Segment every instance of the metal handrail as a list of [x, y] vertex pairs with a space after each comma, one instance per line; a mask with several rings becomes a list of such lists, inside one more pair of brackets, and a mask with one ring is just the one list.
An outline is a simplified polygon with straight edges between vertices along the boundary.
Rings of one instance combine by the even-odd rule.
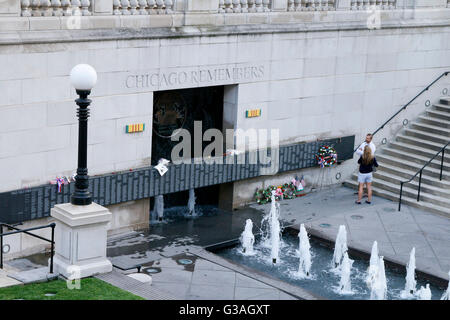
[[[419, 93], [406, 104], [400, 109], [377, 129], [371, 134], [374, 135], [384, 128], [386, 124], [387, 124], [393, 119], [400, 113], [404, 110], [413, 102], [420, 96], [425, 92], [438, 81], [445, 76], [447, 76], [450, 72], [450, 71], [447, 71], [443, 73], [433, 81], [427, 86]], [[359, 146], [359, 145], [354, 150], [355, 153]]]
[[[41, 240], [46, 241], [51, 243], [50, 271], [50, 273], [53, 273], [53, 263], [54, 247], [55, 243], [54, 238], [54, 232], [56, 224], [52, 223], [43, 226], [33, 227], [25, 229], [20, 229], [12, 225], [4, 223], [0, 223], [0, 269], [3, 269], [3, 237], [6, 236], [20, 233], [24, 233], [31, 236], [35, 237]], [[51, 239], [48, 239], [30, 232], [28, 231], [43, 229], [46, 228], [51, 228]], [[3, 227], [6, 226], [10, 230], [16, 230], [9, 232], [3, 233]]]
[[421, 201], [420, 200], [421, 183], [422, 177], [422, 173], [425, 168], [441, 153], [442, 153], [441, 160], [440, 171], [440, 175], [439, 180], [442, 181], [442, 173], [444, 160], [445, 152], [446, 147], [450, 144], [450, 140], [420, 169], [408, 180], [400, 182], [400, 187], [399, 202], [398, 211], [402, 210], [401, 209], [401, 202], [403, 189], [403, 185], [412, 181], [419, 173], [419, 182], [417, 198], [417, 202]]

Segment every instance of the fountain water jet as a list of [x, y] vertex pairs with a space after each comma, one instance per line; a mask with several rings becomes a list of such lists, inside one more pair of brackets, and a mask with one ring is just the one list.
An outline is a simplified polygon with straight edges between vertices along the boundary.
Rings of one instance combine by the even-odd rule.
[[333, 266], [332, 266], [335, 270], [339, 270], [341, 265], [344, 254], [348, 250], [347, 243], [347, 234], [345, 225], [341, 225], [339, 228], [338, 234], [336, 239], [334, 252], [333, 257]]
[[387, 296], [387, 283], [385, 271], [384, 260], [382, 256], [379, 259], [378, 269], [374, 279], [374, 281], [372, 285], [370, 297], [370, 300], [386, 300]]
[[416, 293], [416, 285], [417, 283], [415, 279], [415, 270], [416, 266], [415, 255], [415, 248], [413, 247], [410, 253], [410, 257], [409, 261], [407, 265], [407, 271], [405, 289], [401, 291], [400, 295], [402, 299], [404, 299], [413, 298], [415, 293]]
[[[346, 286], [339, 286], [343, 271], [347, 269], [343, 260], [339, 272], [331, 272], [330, 267], [333, 256], [333, 246], [331, 249], [320, 240], [310, 235], [311, 255], [313, 263], [310, 270], [310, 278], [301, 278], [298, 274], [299, 268], [299, 230], [294, 235], [291, 231], [281, 236], [283, 244], [280, 249], [280, 262], [274, 265], [270, 261], [270, 249], [261, 246], [256, 235], [254, 247], [256, 252], [255, 256], [247, 256], [241, 253], [241, 246], [227, 248], [217, 251], [218, 255], [254, 270], [279, 279], [300, 287], [312, 293], [325, 298], [338, 300], [347, 299], [361, 300], [366, 299], [385, 299], [400, 300], [400, 293], [405, 287], [405, 281], [406, 269], [390, 268], [384, 259], [379, 260], [377, 266], [377, 274], [372, 288], [368, 289], [365, 282], [369, 265], [369, 259], [355, 252], [355, 258], [351, 256], [350, 243], [348, 243], [349, 249], [347, 253], [350, 259], [354, 260], [351, 269], [350, 277], [352, 294], [342, 294], [339, 290]], [[430, 283], [432, 299], [440, 299], [447, 287], [449, 279], [447, 277], [443, 288]], [[416, 278], [418, 290], [421, 286], [427, 284]], [[378, 247], [380, 255], [383, 255], [382, 247]], [[343, 278], [342, 284], [346, 283]]]
[[193, 188], [191, 188], [190, 190], [189, 188], [189, 193], [188, 208], [188, 212], [190, 216], [194, 216], [196, 215], [195, 208], [195, 202], [196, 198], [195, 196], [195, 192]]
[[277, 204], [278, 204], [275, 200], [274, 191], [272, 191], [271, 202], [271, 207], [269, 212], [264, 215], [261, 221], [261, 245], [267, 248], [271, 248], [271, 244], [272, 244], [271, 240], [272, 230], [271, 232], [272, 226], [272, 217], [274, 213], [278, 214], [278, 208]]
[[297, 275], [301, 278], [309, 277], [310, 275], [310, 270], [312, 262], [311, 261], [311, 255], [310, 248], [311, 248], [309, 240], [308, 235], [304, 226], [304, 224], [300, 224], [299, 241], [299, 251], [300, 255], [298, 273], [297, 271]]
[[155, 196], [154, 210], [156, 213], [159, 221], [161, 221], [163, 220], [164, 210], [164, 200], [163, 195], [159, 195]]
[[348, 254], [346, 251], [343, 256], [341, 267], [341, 275], [339, 287], [339, 293], [342, 294], [353, 294], [353, 292], [351, 288], [351, 282], [350, 277], [351, 273], [351, 269], [354, 261], [350, 259], [349, 260]]
[[[272, 263], [276, 264], [279, 259], [280, 239], [280, 235], [281, 231], [280, 224], [278, 219], [277, 212], [275, 212], [272, 214], [271, 223], [271, 253]], [[277, 202], [277, 211], [279, 210], [279, 205]]]
[[246, 222], [245, 226], [244, 231], [241, 235], [240, 240], [242, 246], [242, 250], [243, 254], [248, 255], [254, 255], [255, 253], [253, 246], [255, 239], [255, 238], [252, 232], [253, 224], [251, 219], [247, 219]]
[[281, 241], [280, 237], [281, 233], [281, 229], [279, 219], [279, 204], [276, 200], [275, 195], [275, 191], [272, 191], [271, 202], [271, 209], [269, 213], [263, 217], [261, 223], [262, 227], [262, 231], [263, 245], [270, 246], [271, 250], [271, 255], [272, 263], [276, 264], [279, 259], [279, 252]]
[[370, 259], [370, 264], [367, 272], [366, 283], [369, 289], [373, 287], [372, 286], [374, 282], [376, 274], [378, 270], [379, 261], [377, 241], [374, 241], [372, 247]]
[[445, 291], [440, 300], [450, 300], [450, 270], [449, 273], [449, 282], [447, 290]]
[[422, 285], [421, 287], [416, 293], [418, 300], [431, 300], [432, 295], [430, 287], [429, 283], [428, 285], [427, 283], [425, 289]]

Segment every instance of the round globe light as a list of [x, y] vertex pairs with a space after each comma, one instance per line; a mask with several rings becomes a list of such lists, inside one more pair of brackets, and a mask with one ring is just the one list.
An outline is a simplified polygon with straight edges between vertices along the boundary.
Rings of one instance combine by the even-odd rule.
[[70, 75], [70, 79], [71, 83], [76, 90], [80, 90], [89, 91], [93, 88], [96, 83], [97, 79], [97, 74], [94, 68], [87, 64], [79, 64], [72, 68]]

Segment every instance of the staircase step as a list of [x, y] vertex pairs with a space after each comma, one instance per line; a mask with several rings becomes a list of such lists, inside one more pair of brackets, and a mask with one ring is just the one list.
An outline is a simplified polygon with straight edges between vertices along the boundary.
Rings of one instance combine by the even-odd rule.
[[[383, 167], [383, 164], [386, 163], [395, 166], [399, 168], [399, 170], [406, 169], [416, 172], [424, 166], [417, 163], [402, 159], [397, 158], [389, 155], [383, 154], [378, 154], [377, 159], [381, 167]], [[440, 169], [435, 168], [428, 166], [423, 169], [423, 174], [433, 177], [438, 178], [440, 174]], [[450, 177], [449, 172], [444, 170], [443, 173], [443, 180], [449, 180], [450, 182]]]
[[[394, 148], [384, 148], [381, 154], [385, 154], [391, 156], [404, 160], [411, 161], [409, 162], [414, 162], [422, 166], [426, 164], [434, 155], [426, 157], [415, 153], [411, 153], [403, 150], [399, 150]], [[441, 156], [438, 157], [440, 158], [432, 160], [429, 166], [440, 170], [441, 162]], [[450, 161], [444, 156], [443, 170], [449, 173], [450, 169]]]
[[407, 135], [417, 137], [422, 139], [427, 140], [441, 144], [441, 147], [447, 143], [450, 139], [449, 137], [437, 134], [430, 133], [426, 131], [411, 128], [408, 128], [404, 129], [404, 134]]
[[412, 122], [410, 126], [411, 128], [427, 132], [444, 136], [450, 137], [450, 128], [448, 128], [436, 125], [428, 124], [420, 122], [416, 121]]
[[432, 117], [433, 117], [445, 120], [450, 120], [450, 113], [446, 112], [438, 111], [434, 109], [428, 109], [427, 111], [426, 109], [426, 114]]
[[[406, 204], [415, 207], [431, 212], [447, 217], [450, 217], [450, 211], [449, 209], [435, 204], [422, 201], [417, 202], [416, 198], [409, 197], [404, 195], [402, 198], [402, 204]], [[399, 195], [393, 192], [376, 187], [373, 187], [373, 194], [378, 196], [398, 202]], [[345, 187], [346, 186], [354, 189], [358, 189], [358, 185], [356, 181], [350, 180], [344, 182]]]
[[[421, 191], [420, 196], [420, 201], [432, 203], [437, 205], [441, 207], [447, 208], [447, 211], [450, 212], [450, 199], [444, 197], [431, 194], [427, 193]], [[377, 179], [372, 181], [372, 185], [373, 187], [384, 190], [389, 191], [397, 195], [397, 201], [399, 197], [400, 187], [400, 183], [394, 183], [383, 180]], [[404, 184], [402, 193], [402, 197], [408, 197], [417, 201], [417, 189], [413, 188], [410, 184]], [[357, 183], [357, 179], [355, 175], [351, 179]]]
[[[407, 183], [403, 183], [402, 203], [446, 216], [450, 218], [450, 148], [446, 150], [444, 159], [441, 154], [436, 155], [450, 140], [450, 97], [441, 97], [439, 101], [415, 119], [387, 145], [382, 147], [376, 156], [379, 166], [373, 177], [374, 177], [372, 185], [374, 194], [393, 200], [398, 202], [401, 183], [412, 179]], [[358, 188], [357, 177], [357, 172], [343, 184], [354, 188]], [[423, 169], [420, 183], [420, 202], [416, 201], [419, 188], [419, 172]], [[441, 162], [442, 158], [443, 164], [442, 181], [439, 180]], [[426, 163], [427, 167], [423, 168]]]
[[446, 144], [434, 142], [429, 140], [423, 139], [417, 137], [404, 135], [405, 134], [398, 134], [396, 138], [396, 141], [412, 144], [421, 147], [436, 151], [437, 152]]
[[450, 128], [450, 121], [448, 121], [441, 119], [424, 115], [420, 115], [417, 120], [423, 123], [427, 123], [432, 125], [439, 126], [447, 128]]
[[[421, 147], [408, 143], [406, 143], [398, 141], [394, 141], [390, 143], [388, 148], [391, 148], [412, 153], [416, 155], [420, 155], [426, 157], [427, 159], [431, 159], [438, 151], [427, 148]], [[449, 162], [450, 162], [450, 149], [448, 153], [446, 149], [444, 160], [444, 161]], [[441, 154], [440, 154], [435, 158], [440, 161], [441, 159]]]
[[450, 105], [445, 104], [441, 103], [437, 103], [433, 105], [434, 109], [437, 111], [445, 112], [450, 113]]
[[[377, 169], [376, 173], [381, 172], [385, 172], [394, 175], [403, 181], [409, 180], [413, 176], [415, 175], [417, 171], [408, 169], [404, 167], [400, 168], [396, 166], [385, 163], [382, 163]], [[438, 176], [431, 176], [424, 172], [423, 171], [422, 178], [422, 183], [430, 184], [434, 186], [446, 189], [450, 189], [450, 181], [444, 179], [440, 181]], [[414, 181], [419, 181], [419, 176], [417, 175]]]
[[443, 104], [450, 105], [450, 97], [441, 97], [440, 99], [440, 103]]
[[[439, 185], [434, 185], [434, 182], [423, 178], [422, 176], [421, 185], [421, 193], [427, 193], [446, 198], [446, 199], [450, 199], [450, 183], [446, 183], [445, 187], [437, 186]], [[379, 170], [373, 174], [374, 179], [378, 179], [386, 181], [392, 183], [396, 184], [400, 184], [400, 181], [408, 180], [402, 177], [387, 171], [383, 170]], [[419, 176], [416, 176], [415, 179], [408, 183], [407, 185], [417, 191], [419, 187]]]

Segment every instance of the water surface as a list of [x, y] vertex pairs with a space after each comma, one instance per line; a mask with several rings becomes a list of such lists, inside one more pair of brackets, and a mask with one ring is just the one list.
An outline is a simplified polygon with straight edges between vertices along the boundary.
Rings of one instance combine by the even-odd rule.
[[[223, 249], [214, 253], [227, 259], [265, 273], [302, 288], [327, 299], [340, 300], [354, 299], [355, 300], [366, 300], [370, 298], [370, 291], [365, 283], [366, 271], [369, 266], [369, 262], [358, 257], [350, 256], [354, 261], [351, 271], [351, 282], [353, 294], [349, 295], [343, 295], [339, 293], [337, 289], [340, 279], [339, 275], [332, 272], [331, 263], [333, 255], [333, 251], [329, 248], [314, 239], [310, 239], [312, 256], [311, 279], [298, 279], [294, 274], [298, 269], [299, 260], [298, 245], [298, 237], [288, 234], [283, 236], [283, 243], [280, 252], [280, 261], [274, 265], [271, 260], [270, 255], [270, 248], [263, 245], [259, 240], [255, 246], [257, 254], [253, 256], [247, 256], [243, 255], [240, 245], [230, 248]], [[396, 270], [390, 267], [385, 262], [388, 291], [388, 300], [400, 300], [400, 292], [404, 289], [405, 283], [405, 274], [400, 270]], [[446, 289], [430, 284], [433, 300], [439, 300]], [[424, 280], [417, 279], [417, 289], [427, 284]]]

